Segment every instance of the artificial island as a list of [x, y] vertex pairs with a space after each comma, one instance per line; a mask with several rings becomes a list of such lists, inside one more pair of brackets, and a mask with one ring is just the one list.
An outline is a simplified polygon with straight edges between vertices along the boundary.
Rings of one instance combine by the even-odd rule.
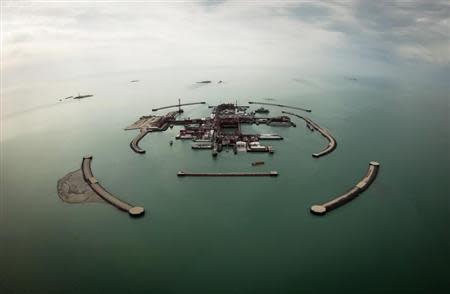
[[[131, 130], [138, 129], [139, 133], [130, 143], [131, 150], [142, 155], [146, 151], [139, 146], [139, 142], [148, 134], [152, 132], [159, 132], [164, 131], [175, 126], [183, 126], [176, 138], [176, 139], [193, 141], [192, 149], [211, 150], [212, 157], [216, 157], [220, 152], [226, 148], [231, 148], [236, 155], [239, 152], [259, 152], [274, 153], [273, 146], [261, 144], [261, 141], [280, 140], [284, 140], [280, 135], [272, 133], [268, 134], [246, 133], [242, 132], [241, 125], [245, 124], [256, 125], [264, 124], [269, 126], [288, 127], [296, 127], [296, 123], [292, 122], [290, 117], [286, 115], [274, 116], [268, 116], [269, 110], [262, 107], [252, 111], [248, 111], [250, 107], [231, 103], [209, 106], [212, 110], [210, 116], [201, 118], [197, 118], [177, 119], [177, 116], [184, 112], [181, 106], [198, 104], [206, 104], [203, 102], [181, 104], [179, 100], [179, 105], [174, 105], [158, 108], [154, 108], [153, 111], [158, 111], [164, 109], [178, 107], [178, 110], [169, 112], [163, 115], [153, 115], [143, 116], [124, 130]], [[320, 157], [333, 151], [337, 145], [336, 141], [330, 133], [308, 118], [289, 112], [282, 112], [286, 114], [304, 119], [308, 128], [312, 131], [316, 130], [324, 136], [329, 142], [328, 146], [322, 151], [313, 154], [314, 157]], [[265, 103], [249, 102], [249, 104], [262, 104], [294, 109], [311, 112], [311, 110], [296, 107], [277, 104]]]
[[[181, 103], [180, 99], [177, 104], [152, 109], [153, 112], [173, 108], [178, 108], [161, 115], [148, 115], [140, 117], [137, 121], [125, 128], [125, 130], [140, 130], [130, 143], [131, 150], [139, 154], [143, 154], [147, 152], [139, 146], [139, 142], [148, 134], [154, 132], [163, 132], [175, 126], [182, 127], [174, 139], [181, 140], [189, 140], [193, 142], [191, 148], [197, 150], [209, 150], [214, 159], [224, 150], [232, 150], [236, 155], [240, 152], [256, 152], [273, 154], [276, 150], [262, 141], [283, 140], [283, 137], [275, 133], [246, 133], [242, 131], [242, 125], [265, 125], [273, 127], [297, 127], [290, 117], [303, 120], [307, 128], [312, 132], [317, 132], [327, 140], [328, 144], [320, 151], [312, 154], [313, 158], [320, 158], [334, 151], [337, 145], [337, 141], [330, 132], [309, 118], [296, 113], [283, 110], [279, 116], [269, 116], [270, 110], [263, 107], [251, 110], [249, 105], [239, 105], [235, 103], [225, 103], [214, 106], [208, 106], [211, 110], [210, 116], [198, 118], [180, 118], [183, 111], [182, 106], [206, 104], [206, 102]], [[109, 203], [132, 216], [140, 216], [144, 214], [144, 207], [135, 206], [119, 199], [101, 186], [91, 170], [92, 156], [84, 156], [81, 165], [81, 169], [69, 173], [58, 181], [58, 194], [63, 201], [70, 203], [97, 202]], [[369, 187], [377, 175], [380, 166], [378, 162], [372, 161], [369, 165], [369, 169], [365, 177], [347, 192], [323, 204], [311, 206], [310, 210], [313, 214], [322, 215], [352, 200]], [[274, 177], [278, 176], [278, 171], [258, 172], [230, 172], [226, 173], [196, 172], [179, 171], [176, 176], [181, 177], [194, 176], [198, 177], [223, 176], [231, 177], [250, 176], [262, 177], [263, 176]], [[307, 112], [312, 112], [308, 109], [280, 104], [249, 101], [250, 105], [260, 105]], [[263, 164], [263, 161], [251, 163], [253, 166]], [[169, 144], [173, 144], [172, 139]]]

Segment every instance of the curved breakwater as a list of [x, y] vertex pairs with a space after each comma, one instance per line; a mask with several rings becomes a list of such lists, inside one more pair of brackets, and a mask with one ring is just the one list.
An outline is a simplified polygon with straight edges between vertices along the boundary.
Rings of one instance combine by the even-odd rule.
[[119, 209], [128, 212], [132, 216], [139, 216], [145, 213], [144, 208], [138, 206], [134, 206], [130, 204], [119, 199], [104, 189], [97, 180], [94, 176], [92, 172], [91, 167], [92, 156], [84, 156], [82, 163], [81, 169], [83, 174], [84, 179], [96, 194], [97, 194], [103, 199], [109, 203], [113, 205]]
[[333, 136], [327, 131], [321, 127], [316, 123], [310, 119], [291, 112], [282, 111], [282, 113], [284, 113], [290, 115], [295, 116], [302, 119], [306, 122], [308, 128], [313, 131], [314, 130], [318, 131], [321, 135], [325, 137], [328, 141], [329, 142], [326, 148], [319, 152], [315, 153], [312, 154], [312, 156], [317, 158], [325, 155], [332, 152], [337, 146], [337, 142]]
[[362, 192], [366, 190], [371, 184], [377, 176], [380, 165], [377, 161], [373, 161], [369, 163], [369, 168], [365, 177], [358, 182], [355, 186], [345, 193], [323, 204], [313, 205], [310, 209], [311, 213], [319, 215], [323, 215], [332, 210], [352, 200], [358, 196]]

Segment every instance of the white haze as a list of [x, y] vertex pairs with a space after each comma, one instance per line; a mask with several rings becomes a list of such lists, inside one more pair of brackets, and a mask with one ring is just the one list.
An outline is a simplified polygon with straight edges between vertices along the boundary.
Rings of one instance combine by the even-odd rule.
[[196, 1], [82, 2], [48, 2], [5, 1], [2, 6], [2, 72], [4, 90], [19, 83], [68, 78], [73, 76], [165, 68], [203, 68], [234, 67], [238, 68], [285, 67], [298, 68], [306, 72], [319, 72], [360, 71], [369, 67], [375, 72], [389, 72], [400, 64], [417, 64], [449, 66], [449, 6], [447, 1], [403, 1], [399, 2], [347, 1], [336, 2], [288, 1], [237, 1]]

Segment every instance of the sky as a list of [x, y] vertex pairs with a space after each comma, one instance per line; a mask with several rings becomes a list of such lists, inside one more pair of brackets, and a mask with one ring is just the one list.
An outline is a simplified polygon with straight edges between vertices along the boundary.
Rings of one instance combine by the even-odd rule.
[[408, 66], [448, 70], [450, 62], [450, 22], [450, 2], [437, 0], [399, 1], [253, 1], [245, 0], [209, 1], [11, 1], [2, 1], [2, 91], [21, 83], [82, 75], [164, 68], [285, 68], [299, 68], [305, 71], [334, 72], [347, 71], [359, 73], [368, 69], [381, 74], [389, 73]]

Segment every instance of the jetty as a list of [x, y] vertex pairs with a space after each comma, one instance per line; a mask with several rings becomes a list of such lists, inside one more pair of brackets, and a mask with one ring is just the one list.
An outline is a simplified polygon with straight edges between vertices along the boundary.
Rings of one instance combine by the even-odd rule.
[[83, 178], [97, 195], [98, 195], [107, 202], [113, 205], [119, 209], [128, 212], [132, 216], [138, 216], [143, 215], [145, 211], [143, 207], [135, 206], [121, 200], [103, 188], [98, 181], [94, 176], [92, 172], [91, 167], [92, 156], [88, 155], [83, 157], [81, 169], [83, 174]]
[[311, 130], [315, 130], [319, 132], [322, 136], [326, 138], [329, 142], [326, 148], [321, 151], [317, 153], [313, 153], [312, 156], [317, 158], [325, 155], [332, 152], [337, 146], [337, 143], [334, 137], [326, 130], [321, 127], [316, 123], [310, 119], [306, 117], [293, 113], [284, 111], [281, 112], [290, 115], [295, 116], [302, 119], [306, 122], [307, 127]]
[[285, 105], [281, 104], [270, 103], [262, 102], [258, 102], [250, 101], [247, 103], [251, 104], [266, 105], [271, 106], [275, 106], [285, 108], [287, 108], [299, 110], [307, 112], [312, 112], [312, 110], [311, 109], [307, 109], [298, 107]]
[[313, 205], [310, 209], [311, 213], [318, 215], [323, 215], [332, 210], [346, 203], [347, 203], [355, 198], [369, 187], [375, 179], [378, 173], [380, 165], [377, 161], [371, 161], [369, 164], [369, 168], [365, 177], [361, 180], [352, 188], [350, 190], [334, 199], [323, 204], [317, 205]]
[[144, 154], [146, 151], [139, 147], [139, 141], [143, 139], [148, 133], [153, 132], [163, 131], [167, 130], [170, 126], [175, 121], [175, 117], [180, 113], [176, 111], [172, 111], [162, 116], [157, 116], [153, 115], [145, 116], [140, 117], [140, 119], [124, 129], [129, 130], [138, 129], [140, 130], [139, 134], [130, 142], [130, 146], [133, 151], [140, 154]]
[[140, 148], [138, 144], [140, 140], [148, 134], [152, 130], [141, 130], [137, 136], [130, 142], [130, 145], [131, 149], [137, 153], [143, 154], [147, 152], [144, 149]]
[[178, 177], [194, 176], [195, 177], [242, 177], [240, 176], [247, 177], [274, 177], [278, 176], [278, 172], [276, 171], [264, 172], [229, 172], [207, 173], [198, 173], [179, 171], [177, 174]]
[[153, 112], [158, 111], [164, 109], [165, 109], [178, 107], [180, 112], [181, 110], [181, 106], [197, 105], [200, 104], [206, 104], [206, 102], [194, 102], [192, 103], [181, 103], [174, 105], [165, 106], [157, 108], [153, 108], [152, 110]]

